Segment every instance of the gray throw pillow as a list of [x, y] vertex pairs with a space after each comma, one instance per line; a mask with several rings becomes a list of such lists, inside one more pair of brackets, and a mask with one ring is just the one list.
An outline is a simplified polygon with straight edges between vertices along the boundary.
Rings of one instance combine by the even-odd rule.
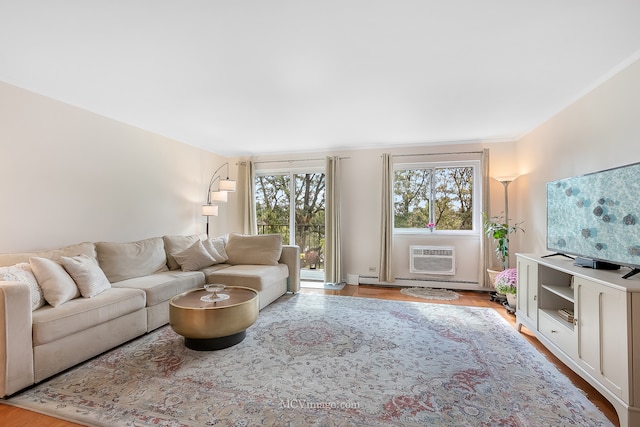
[[216, 263], [214, 258], [207, 251], [200, 240], [198, 240], [188, 248], [180, 252], [173, 254], [173, 256], [176, 261], [181, 267], [183, 271], [196, 271], [212, 265]]

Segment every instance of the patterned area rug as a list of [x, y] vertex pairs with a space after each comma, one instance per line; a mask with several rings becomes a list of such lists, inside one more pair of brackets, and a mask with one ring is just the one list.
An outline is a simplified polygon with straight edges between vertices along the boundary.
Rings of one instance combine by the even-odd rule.
[[87, 425], [108, 426], [315, 426], [611, 426], [608, 420], [578, 389], [492, 309], [349, 297], [302, 294], [284, 297], [263, 310], [242, 343], [228, 349], [211, 352], [197, 352], [184, 347], [183, 340], [167, 326], [102, 355], [10, 399], [9, 403]]
[[417, 297], [426, 299], [443, 300], [456, 300], [459, 298], [459, 294], [453, 291], [445, 289], [437, 289], [429, 288], [416, 287], [412, 288], [403, 288], [400, 292], [405, 295]]

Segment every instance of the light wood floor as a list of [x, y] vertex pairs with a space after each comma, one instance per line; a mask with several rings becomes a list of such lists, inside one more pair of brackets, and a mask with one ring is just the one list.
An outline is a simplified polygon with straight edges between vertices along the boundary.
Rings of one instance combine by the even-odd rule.
[[[400, 288], [361, 285], [359, 286], [347, 285], [343, 290], [337, 291], [303, 288], [300, 292], [307, 293], [342, 295], [360, 297], [448, 304], [494, 308], [499, 313], [515, 328], [515, 316], [507, 313], [504, 307], [490, 301], [487, 292], [457, 291], [461, 296], [458, 300], [450, 301], [427, 300], [406, 296], [400, 293]], [[548, 352], [530, 332], [523, 328], [522, 332], [524, 337], [536, 347], [547, 359], [553, 363], [579, 388], [584, 391], [590, 400], [609, 418], [614, 425], [619, 426], [618, 418], [614, 408], [603, 396], [549, 352]], [[6, 405], [0, 404], [0, 425], [6, 427], [30, 426], [55, 427], [62, 427], [79, 426], [75, 424]]]

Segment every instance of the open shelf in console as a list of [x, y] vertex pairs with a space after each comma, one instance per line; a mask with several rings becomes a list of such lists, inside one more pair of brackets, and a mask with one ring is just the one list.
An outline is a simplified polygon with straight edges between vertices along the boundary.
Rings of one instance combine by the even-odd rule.
[[556, 322], [562, 326], [574, 330], [574, 325], [573, 320], [575, 297], [574, 299], [573, 280], [573, 275], [568, 273], [541, 265], [539, 267], [539, 310], [545, 313], [551, 320]]
[[574, 302], [574, 295], [573, 290], [571, 286], [565, 286], [551, 285], [541, 284], [542, 288], [568, 301], [573, 304]]

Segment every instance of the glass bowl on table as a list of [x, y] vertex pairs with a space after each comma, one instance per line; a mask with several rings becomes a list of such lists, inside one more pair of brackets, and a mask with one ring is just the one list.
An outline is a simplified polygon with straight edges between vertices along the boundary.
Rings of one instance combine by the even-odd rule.
[[200, 298], [203, 302], [216, 302], [225, 300], [229, 299], [229, 295], [225, 294], [219, 293], [225, 289], [225, 284], [204, 284], [204, 288], [209, 294]]

